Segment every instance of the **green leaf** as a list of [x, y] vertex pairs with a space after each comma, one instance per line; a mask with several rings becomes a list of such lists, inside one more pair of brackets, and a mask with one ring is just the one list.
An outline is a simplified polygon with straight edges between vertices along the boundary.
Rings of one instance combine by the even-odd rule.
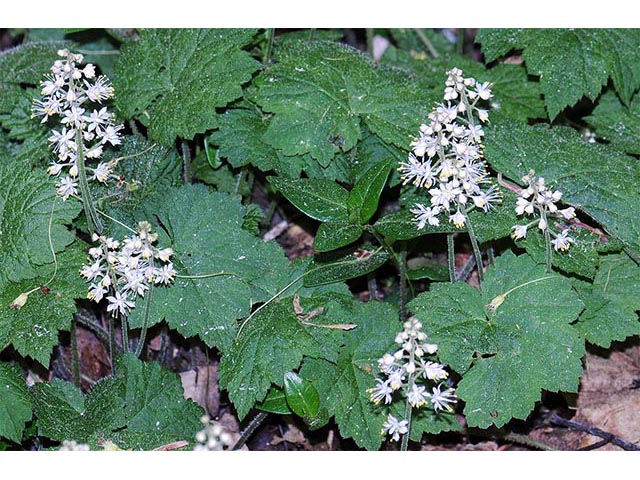
[[618, 94], [624, 102], [628, 104], [634, 92], [640, 85], [640, 53], [637, 46], [640, 41], [640, 32], [633, 29], [488, 29], [479, 31], [477, 40], [481, 45], [487, 61], [492, 61], [514, 49], [521, 49], [529, 74], [540, 75], [540, 83], [549, 115], [552, 120], [566, 107], [573, 105], [584, 96], [594, 101], [610, 77]]
[[162, 144], [172, 144], [176, 137], [190, 139], [215, 125], [215, 110], [242, 96], [242, 85], [250, 80], [252, 75], [259, 67], [259, 63], [252, 59], [242, 48], [250, 43], [256, 30], [228, 29], [145, 29], [140, 34], [139, 40], [124, 45], [116, 67], [116, 75], [113, 79], [116, 105], [122, 116], [126, 118], [136, 117], [148, 124], [150, 138]]
[[44, 74], [48, 72], [54, 61], [58, 58], [56, 53], [58, 49], [64, 48], [65, 42], [32, 42], [4, 51], [0, 56], [0, 112], [9, 113], [14, 107], [16, 100], [22, 96], [21, 85], [27, 85], [34, 86], [39, 84]]
[[16, 443], [20, 443], [21, 441], [26, 422], [30, 420], [32, 416], [32, 406], [29, 391], [18, 367], [8, 363], [0, 362], [0, 436], [8, 439]]
[[314, 250], [318, 252], [324, 252], [331, 251], [349, 244], [359, 239], [363, 232], [363, 228], [359, 225], [355, 225], [347, 222], [327, 222], [321, 224], [318, 229], [314, 241]]
[[[419, 230], [410, 209], [415, 201], [428, 205], [428, 198], [425, 191], [425, 195], [411, 194], [412, 202], [407, 202], [411, 207], [383, 216], [373, 226], [375, 230], [386, 238], [400, 240], [407, 240], [429, 234], [466, 232], [467, 228], [458, 228], [448, 221], [446, 214], [440, 215], [440, 224], [436, 226], [426, 224], [423, 229]], [[509, 236], [512, 230], [512, 226], [519, 222], [515, 212], [515, 194], [509, 190], [499, 189], [503, 196], [502, 202], [498, 204], [487, 212], [477, 209], [473, 210], [468, 214], [477, 239], [481, 243], [502, 238]]]
[[602, 225], [606, 231], [621, 241], [636, 258], [640, 257], [640, 224], [637, 220], [637, 213], [640, 209], [640, 193], [637, 187], [640, 176], [640, 165], [636, 160], [609, 146], [586, 143], [573, 129], [562, 127], [529, 126], [517, 122], [505, 121], [495, 125], [487, 132], [485, 154], [487, 160], [494, 169], [503, 173], [517, 183], [530, 169], [534, 169], [537, 175], [544, 177], [547, 183], [563, 193], [562, 201], [580, 209]]
[[328, 284], [362, 276], [377, 269], [385, 263], [389, 258], [388, 254], [381, 247], [377, 248], [365, 247], [356, 250], [338, 251], [316, 255], [308, 268], [304, 281], [304, 286], [310, 286]]
[[287, 402], [292, 411], [297, 415], [303, 418], [314, 418], [319, 412], [320, 400], [318, 392], [313, 384], [293, 372], [286, 372], [284, 379], [284, 390]]
[[31, 117], [31, 111], [33, 98], [40, 95], [35, 90], [31, 90], [22, 91], [20, 97], [16, 96], [15, 100], [8, 112], [0, 114], [0, 122], [3, 128], [9, 130], [9, 139], [21, 141], [19, 154], [15, 156], [16, 160], [25, 164], [42, 166], [44, 160], [49, 158], [51, 154], [47, 140], [50, 134], [48, 130], [36, 120]]
[[279, 159], [276, 151], [264, 142], [262, 138], [266, 131], [268, 124], [267, 120], [255, 110], [239, 109], [229, 109], [218, 117], [218, 130], [214, 131], [209, 137], [213, 143], [219, 146], [219, 156], [227, 159], [232, 166], [236, 168], [251, 164], [263, 171], [274, 170], [279, 164]]
[[576, 288], [586, 307], [575, 327], [583, 333], [589, 342], [608, 349], [613, 341], [621, 341], [629, 336], [640, 334], [640, 323], [637, 312], [640, 308], [640, 300], [633, 286], [640, 285], [640, 267], [627, 256], [622, 254], [602, 256], [599, 268], [592, 285], [583, 282]]
[[185, 440], [192, 442], [195, 434], [201, 427], [199, 419], [204, 413], [201, 407], [183, 397], [184, 392], [178, 375], [163, 368], [157, 362], [143, 363], [130, 354], [118, 358], [116, 365], [116, 375], [99, 381], [84, 398], [78, 388], [69, 383], [56, 379], [48, 383], [37, 384], [32, 391], [34, 410], [37, 418], [40, 435], [56, 441], [71, 439], [81, 442], [89, 442], [94, 448], [98, 441], [111, 441], [123, 449], [142, 449], [149, 450], [174, 441]]
[[116, 149], [106, 149], [103, 162], [119, 160], [115, 172], [124, 179], [124, 187], [111, 183], [103, 195], [111, 200], [110, 208], [123, 211], [129, 211], [139, 206], [148, 198], [161, 193], [170, 187], [179, 185], [183, 182], [182, 171], [182, 160], [178, 155], [175, 149], [161, 146], [138, 135], [128, 135], [122, 137], [122, 144]]
[[377, 360], [393, 348], [393, 341], [398, 331], [402, 328], [398, 318], [397, 310], [393, 305], [376, 302], [363, 303], [353, 299], [349, 321], [357, 323], [359, 327], [347, 333], [337, 361], [333, 362], [324, 359], [306, 358], [300, 371], [300, 375], [312, 382], [320, 394], [321, 407], [327, 408], [329, 414], [335, 416], [342, 438], [353, 438], [359, 446], [371, 450], [378, 450], [384, 438], [380, 432], [386, 417], [383, 411], [372, 403], [366, 390], [374, 386], [377, 369]]
[[391, 169], [395, 163], [395, 159], [387, 159], [376, 164], [369, 168], [356, 182], [347, 199], [347, 205], [349, 212], [349, 219], [355, 223], [366, 224], [376, 211], [378, 207], [379, 198], [386, 183]]
[[584, 339], [572, 325], [583, 308], [583, 303], [572, 288], [570, 280], [557, 274], [545, 272], [545, 266], [536, 263], [526, 255], [518, 256], [508, 252], [500, 256], [486, 272], [482, 293], [463, 283], [432, 285], [431, 291], [421, 294], [409, 304], [410, 310], [421, 320], [430, 339], [439, 345], [439, 358], [463, 376], [457, 387], [458, 396], [466, 402], [464, 412], [469, 425], [485, 428], [492, 424], [501, 427], [513, 418], [524, 419], [531, 412], [543, 389], [551, 391], [577, 391], [582, 368], [581, 359], [585, 352]]
[[272, 386], [263, 401], [256, 405], [256, 408], [262, 411], [283, 415], [291, 414], [292, 412], [287, 401], [286, 395], [284, 391], [276, 387]]
[[275, 52], [277, 63], [256, 79], [258, 90], [256, 100], [265, 111], [274, 113], [264, 138], [271, 146], [282, 150], [285, 155], [298, 155], [308, 153], [326, 167], [338, 151], [349, 151], [362, 137], [362, 122], [386, 142], [405, 147], [408, 139], [418, 129], [422, 117], [426, 118], [429, 99], [416, 82], [411, 81], [405, 73], [395, 70], [379, 68], [367, 57], [351, 47], [331, 42], [284, 41]]
[[271, 184], [277, 189], [295, 206], [307, 215], [317, 220], [326, 222], [333, 221], [344, 221], [348, 220], [347, 200], [349, 192], [332, 180], [310, 179], [289, 179], [282, 177], [267, 177]]
[[[75, 299], [87, 297], [87, 284], [78, 273], [82, 265], [86, 261], [85, 244], [78, 241], [57, 256], [58, 267], [55, 278], [48, 284], [55, 269], [55, 265], [48, 265], [37, 268], [35, 278], [18, 282], [10, 283], [0, 290], [0, 350], [11, 344], [22, 356], [28, 356], [48, 367], [53, 348], [59, 343], [58, 334], [59, 330], [69, 330], [73, 315], [76, 311]], [[21, 294], [36, 289], [28, 297], [26, 303], [19, 309], [8, 306]], [[37, 286], [47, 284], [48, 293], [44, 294]]]
[[[198, 335], [206, 344], [225, 351], [230, 345], [237, 329], [236, 320], [248, 316], [252, 303], [266, 300], [286, 284], [289, 265], [282, 249], [274, 242], [266, 243], [243, 229], [246, 211], [239, 197], [217, 192], [211, 192], [203, 185], [192, 185], [179, 188], [169, 188], [145, 204], [139, 217], [160, 224], [156, 229], [160, 235], [157, 245], [170, 246], [175, 251], [174, 263], [179, 276], [170, 286], [154, 288], [150, 314], [151, 325], [164, 320], [186, 338]], [[131, 314], [130, 320], [132, 328], [140, 328], [144, 321], [143, 301]]]
[[627, 107], [623, 105], [613, 91], [609, 91], [602, 95], [596, 107], [593, 111], [591, 115], [585, 118], [595, 129], [599, 137], [609, 142], [614, 146], [631, 154], [640, 154], [640, 97], [635, 95]]
[[49, 225], [51, 221], [50, 239], [55, 251], [60, 252], [73, 241], [74, 236], [65, 225], [72, 222], [81, 209], [81, 204], [72, 198], [64, 202], [58, 198], [52, 181], [44, 171], [32, 171], [14, 160], [3, 159], [0, 163], [0, 236], [0, 291], [9, 283], [31, 278], [39, 275], [38, 266], [53, 263], [49, 238]]
[[421, 263], [413, 262], [413, 265], [408, 265], [407, 276], [408, 279], [413, 280], [428, 279], [441, 282], [449, 280], [449, 276], [448, 267], [444, 265], [428, 262]]
[[388, 239], [403, 240], [408, 240], [432, 233], [449, 233], [457, 230], [452, 224], [446, 223], [442, 223], [437, 226], [426, 225], [424, 229], [418, 230], [416, 222], [414, 220], [414, 215], [406, 208], [399, 211], [381, 217], [373, 226], [376, 232]]
[[[598, 267], [599, 257], [596, 246], [600, 243], [600, 236], [583, 229], [577, 232], [572, 234], [576, 242], [569, 250], [562, 252], [557, 252], [552, 249], [552, 265], [567, 273], [573, 273], [589, 279], [593, 278]], [[536, 227], [527, 234], [525, 239], [517, 241], [516, 245], [524, 247], [529, 255], [538, 263], [544, 263], [546, 260], [546, 250], [544, 234]]]
[[[343, 333], [340, 329], [325, 328], [303, 324], [294, 311], [293, 297], [285, 297], [268, 304], [247, 320], [240, 334], [222, 358], [220, 364], [220, 385], [227, 389], [239, 415], [242, 419], [254, 404], [263, 400], [272, 384], [282, 387], [284, 377], [287, 372], [297, 369], [304, 355], [314, 357], [325, 358], [335, 362]], [[300, 303], [305, 310], [310, 312], [322, 306], [323, 312], [311, 320], [315, 324], [331, 324], [344, 323], [342, 300], [339, 296], [329, 294], [300, 299]]]
[[455, 67], [462, 69], [465, 77], [473, 77], [482, 82], [489, 82], [493, 83], [490, 115], [498, 114], [519, 120], [526, 121], [530, 118], [547, 118], [541, 95], [539, 83], [529, 80], [524, 65], [501, 64], [487, 70], [484, 65], [467, 57], [454, 54], [432, 58], [418, 56], [401, 50], [397, 50], [390, 46], [382, 57], [382, 62], [412, 71], [422, 83], [432, 89], [434, 100], [442, 101], [448, 71]]

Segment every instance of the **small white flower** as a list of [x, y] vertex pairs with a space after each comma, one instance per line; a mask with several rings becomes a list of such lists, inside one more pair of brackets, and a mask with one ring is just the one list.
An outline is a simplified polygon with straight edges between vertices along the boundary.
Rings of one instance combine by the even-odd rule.
[[96, 302], [100, 302], [104, 296], [104, 295], [108, 290], [101, 284], [91, 284], [89, 288], [88, 298]]
[[390, 404], [392, 400], [392, 395], [394, 391], [389, 385], [387, 381], [383, 381], [380, 379], [376, 379], [377, 384], [376, 387], [367, 390], [368, 393], [370, 393], [371, 401], [377, 405], [383, 398], [385, 404]]
[[465, 226], [466, 220], [465, 216], [458, 210], [457, 212], [449, 217], [449, 222], [452, 222], [455, 226], [457, 228], [461, 228]]
[[569, 249], [571, 243], [575, 242], [573, 238], [568, 236], [569, 229], [565, 229], [560, 233], [556, 237], [556, 238], [551, 241], [556, 251], [560, 250], [563, 251]]
[[426, 207], [421, 204], [417, 204], [409, 211], [415, 215], [414, 221], [418, 223], [417, 228], [420, 230], [424, 228], [427, 223], [432, 226], [437, 226], [441, 223], [437, 217], [441, 210], [437, 207]]
[[62, 197], [65, 202], [70, 196], [78, 194], [77, 188], [77, 182], [74, 181], [68, 176], [60, 180], [61, 181], [56, 184], [57, 188], [57, 194]]
[[484, 100], [487, 100], [493, 97], [490, 88], [492, 84], [489, 82], [485, 82], [481, 84], [479, 82], [477, 83], [476, 84], [476, 90], [478, 94], [479, 97]]
[[452, 412], [453, 410], [450, 404], [455, 403], [457, 400], [454, 389], [448, 387], [445, 391], [441, 391], [442, 384], [432, 388], [431, 402], [435, 412], [437, 412], [440, 410], [446, 410]]
[[575, 207], [570, 207], [560, 210], [558, 210], [558, 213], [567, 220], [570, 220], [576, 217], [575, 211]]
[[512, 236], [515, 240], [526, 238], [527, 232], [527, 228], [529, 228], [525, 225], [516, 225], [511, 228], [513, 229]]
[[430, 380], [443, 380], [448, 378], [448, 372], [444, 369], [444, 365], [434, 362], [428, 361], [422, 363], [423, 375], [424, 377]]
[[381, 434], [388, 434], [392, 436], [392, 441], [398, 441], [400, 437], [408, 432], [408, 428], [409, 422], [406, 420], [399, 420], [395, 417], [393, 415], [389, 414], [381, 432]]
[[176, 274], [175, 270], [173, 268], [173, 264], [169, 263], [168, 265], [164, 265], [159, 269], [154, 269], [154, 281], [156, 284], [160, 283], [167, 284], [171, 282], [174, 278]]
[[102, 183], [106, 183], [111, 173], [111, 170], [108, 164], [104, 163], [99, 163], [94, 171], [93, 178], [97, 180]]
[[417, 408], [425, 404], [429, 401], [429, 397], [424, 386], [419, 386], [414, 383], [412, 389], [407, 395], [407, 399], [412, 407]]
[[115, 315], [120, 314], [126, 316], [128, 309], [135, 307], [135, 303], [128, 300], [126, 293], [121, 293], [117, 291], [114, 296], [108, 296], [107, 299], [109, 303], [107, 307], [108, 313], [113, 311]]

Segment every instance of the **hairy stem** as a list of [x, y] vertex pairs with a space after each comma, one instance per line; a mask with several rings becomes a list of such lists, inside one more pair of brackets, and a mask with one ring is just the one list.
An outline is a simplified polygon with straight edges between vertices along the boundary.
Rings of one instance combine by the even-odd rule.
[[[154, 286], [151, 284], [147, 293], [147, 297], [145, 303], [145, 309], [143, 323], [140, 334], [139, 338], [138, 343], [135, 350], [135, 357], [140, 358], [142, 351], [146, 338], [148, 327], [148, 322], [150, 314], [151, 302]], [[150, 264], [153, 266], [153, 263]]]
[[267, 28], [265, 32], [265, 36], [267, 41], [266, 47], [262, 59], [262, 64], [267, 65], [270, 63], [275, 34], [275, 28]]
[[78, 387], [80, 387], [81, 381], [80, 375], [79, 358], [78, 346], [77, 337], [77, 323], [73, 319], [70, 334], [70, 344], [72, 359], [72, 367], [74, 380], [74, 384]]
[[404, 321], [407, 317], [406, 305], [407, 303], [407, 250], [403, 249], [400, 254], [399, 269], [399, 312], [401, 320]]
[[184, 180], [186, 184], [192, 183], [193, 174], [192, 169], [191, 155], [190, 152], [189, 147], [186, 141], [182, 139], [181, 144], [181, 148], [183, 160], [183, 166]]
[[450, 282], [453, 283], [456, 281], [455, 264], [454, 236], [453, 232], [452, 233], [447, 234], [448, 260], [448, 265]]
[[115, 330], [114, 319], [112, 315], [109, 315], [108, 325], [109, 335], [109, 353], [110, 361], [112, 369], [112, 374], [115, 375], [116, 371], [115, 363], [114, 359], [116, 354], [116, 345]]
[[374, 29], [372, 28], [366, 28], [367, 51], [370, 57], [373, 58], [374, 54], [374, 40], [373, 42], [374, 34]]
[[78, 168], [78, 176], [79, 184], [83, 206], [87, 220], [88, 227], [90, 234], [96, 233], [101, 234], [104, 227], [103, 224], [96, 211], [90, 191], [84, 159], [83, 142], [82, 133], [79, 127], [76, 131], [76, 135], [77, 153], [76, 164]]
[[428, 38], [420, 28], [415, 28], [414, 31], [419, 38], [425, 46], [433, 58], [438, 58], [439, 54], [435, 49], [433, 45]]
[[459, 55], [463, 55], [464, 53], [465, 30], [466, 29], [460, 28], [456, 30], [458, 31], [457, 32], [456, 53]]
[[551, 274], [552, 270], [552, 263], [551, 236], [547, 220], [546, 213], [541, 209], [541, 216], [544, 221], [546, 225], [545, 230], [544, 228], [545, 246], [546, 272]]
[[128, 325], [128, 320], [127, 316], [123, 315], [121, 317], [122, 341], [123, 352], [128, 354], [129, 350], [129, 346]]
[[476, 261], [479, 281], [482, 282], [483, 280], [483, 267], [482, 254], [476, 237], [474, 231], [472, 224], [465, 208], [462, 204], [460, 209], [464, 216], [473, 250]]

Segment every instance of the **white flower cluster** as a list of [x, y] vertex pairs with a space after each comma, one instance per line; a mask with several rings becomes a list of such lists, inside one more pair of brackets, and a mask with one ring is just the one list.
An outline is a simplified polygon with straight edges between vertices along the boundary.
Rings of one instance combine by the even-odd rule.
[[[77, 65], [83, 62], [83, 55], [70, 53], [66, 48], [57, 52], [63, 60], [56, 60], [51, 68], [51, 72], [41, 84], [42, 100], [35, 99], [32, 111], [33, 116], [43, 116], [41, 123], [45, 123], [51, 117], [58, 116], [61, 127], [52, 130], [49, 140], [58, 159], [47, 169], [50, 175], [59, 176], [64, 168], [69, 168], [67, 175], [56, 183], [57, 193], [65, 200], [72, 195], [77, 195], [78, 157], [89, 159], [101, 158], [105, 144], [117, 145], [121, 143], [120, 131], [123, 126], [113, 124], [114, 116], [108, 111], [106, 106], [101, 106], [102, 102], [112, 97], [114, 90], [106, 76], [96, 76], [94, 65], [88, 64], [81, 68]], [[93, 173], [92, 178], [104, 184], [111, 177], [114, 164], [101, 162], [93, 169], [87, 169]]]
[[115, 315], [126, 315], [129, 309], [134, 308], [136, 296], [143, 296], [151, 284], [169, 284], [175, 277], [176, 273], [170, 260], [174, 252], [171, 248], [159, 249], [153, 246], [157, 239], [157, 233], [151, 233], [151, 225], [146, 220], [138, 223], [137, 234], [126, 238], [121, 242], [95, 234], [92, 241], [99, 242], [100, 246], [89, 249], [89, 264], [82, 267], [80, 273], [90, 284], [88, 298], [98, 303], [106, 296], [108, 303], [107, 310]]
[[89, 445], [85, 444], [78, 443], [73, 440], [63, 440], [61, 447], [57, 450], [62, 451], [90, 451]]
[[528, 228], [537, 223], [538, 228], [543, 232], [547, 230], [552, 238], [551, 242], [555, 250], [566, 251], [575, 240], [568, 235], [570, 229], [564, 228], [559, 232], [554, 231], [549, 222], [551, 216], [564, 222], [572, 219], [576, 216], [574, 206], [559, 210], [556, 204], [562, 197], [562, 193], [547, 186], [543, 177], [536, 177], [534, 171], [530, 170], [529, 174], [521, 178], [528, 186], [521, 191], [515, 208], [517, 215], [537, 215], [539, 218], [527, 224], [513, 226], [512, 237], [517, 240], [526, 237]]
[[[466, 212], [476, 207], [487, 212], [490, 207], [501, 199], [500, 193], [490, 182], [485, 164], [482, 160], [482, 139], [484, 132], [479, 122], [488, 121], [488, 111], [477, 107], [478, 102], [492, 98], [490, 82], [481, 83], [473, 78], [464, 78], [460, 69], [454, 68], [448, 72], [444, 97], [445, 103], [439, 104], [429, 116], [430, 123], [421, 125], [419, 137], [411, 143], [412, 150], [406, 162], [401, 162], [399, 170], [405, 185], [410, 182], [415, 186], [429, 189], [431, 207], [418, 203], [410, 210], [415, 216], [418, 229], [423, 229], [427, 223], [433, 226], [441, 224], [438, 215], [444, 212], [449, 213], [449, 220], [458, 228], [462, 228], [466, 222]], [[466, 208], [469, 199], [473, 200], [470, 207]], [[476, 114], [480, 121], [476, 121]]]
[[209, 416], [205, 415], [200, 419], [203, 424], [204, 428], [196, 433], [195, 438], [197, 443], [194, 447], [193, 451], [221, 451], [233, 446], [234, 442], [231, 435], [218, 423], [211, 420]]
[[[427, 404], [437, 412], [443, 410], [452, 411], [451, 404], [456, 402], [455, 389], [447, 387], [442, 381], [449, 377], [444, 365], [424, 358], [436, 353], [437, 345], [424, 342], [428, 336], [421, 330], [422, 324], [413, 316], [404, 323], [403, 331], [397, 334], [395, 342], [402, 346], [394, 354], [386, 353], [378, 362], [380, 370], [386, 379], [376, 379], [377, 385], [367, 390], [372, 401], [377, 404], [382, 401], [386, 404], [390, 404], [393, 400], [393, 394], [397, 391], [401, 391], [412, 408], [419, 408]], [[382, 432], [392, 435], [392, 440], [397, 441], [408, 429], [408, 420], [400, 420], [389, 414]], [[427, 387], [431, 387], [431, 391], [427, 391]]]

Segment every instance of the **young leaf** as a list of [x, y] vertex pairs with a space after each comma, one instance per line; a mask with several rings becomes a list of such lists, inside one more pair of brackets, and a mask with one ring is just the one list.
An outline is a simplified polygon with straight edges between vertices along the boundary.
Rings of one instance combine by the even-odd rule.
[[[145, 204], [139, 216], [158, 224], [154, 230], [160, 234], [158, 245], [171, 246], [175, 252], [174, 263], [179, 276], [171, 286], [154, 288], [149, 318], [152, 324], [165, 320], [184, 337], [199, 336], [208, 346], [215, 346], [224, 351], [230, 346], [237, 328], [236, 320], [248, 316], [252, 302], [264, 301], [280, 289], [289, 271], [289, 264], [281, 248], [274, 242], [266, 243], [243, 229], [246, 208], [241, 204], [239, 197], [217, 192], [211, 192], [203, 185], [192, 185], [179, 188], [168, 188]], [[131, 327], [140, 328], [144, 321], [143, 301], [130, 315]]]
[[388, 254], [381, 248], [368, 247], [360, 249], [347, 251], [339, 251], [316, 255], [307, 269], [307, 273], [304, 279], [304, 286], [310, 286], [328, 284], [338, 282], [349, 279], [359, 277], [375, 270], [384, 264], [389, 258]]
[[292, 411], [297, 415], [303, 418], [313, 418], [319, 413], [320, 400], [319, 395], [313, 384], [293, 372], [286, 372], [284, 379], [284, 390], [287, 402]]
[[614, 87], [623, 101], [628, 104], [634, 91], [640, 86], [640, 53], [637, 48], [640, 38], [640, 31], [629, 29], [483, 29], [478, 33], [477, 41], [481, 44], [486, 60], [490, 62], [514, 49], [522, 49], [528, 73], [540, 76], [540, 82], [549, 114], [552, 121], [565, 106], [572, 106], [584, 96], [594, 100], [608, 80], [612, 77]]
[[347, 205], [349, 212], [349, 219], [354, 223], [366, 224], [373, 215], [377, 209], [380, 195], [386, 183], [389, 176], [389, 172], [396, 162], [396, 160], [391, 158], [380, 162], [369, 168], [358, 180], [349, 194], [347, 201]]
[[39, 383], [33, 388], [32, 397], [40, 435], [58, 441], [73, 439], [79, 442], [87, 442], [94, 447], [98, 442], [111, 441], [123, 449], [142, 449], [149, 450], [173, 441], [186, 440], [190, 442], [201, 425], [199, 419], [204, 413], [201, 407], [183, 397], [184, 392], [178, 375], [163, 368], [157, 363], [142, 362], [129, 354], [119, 358], [116, 364], [116, 375], [102, 380], [96, 384], [86, 397], [72, 384], [56, 379], [48, 383]]
[[640, 334], [640, 323], [637, 312], [640, 308], [640, 298], [635, 290], [634, 286], [640, 285], [640, 267], [627, 256], [623, 254], [603, 256], [592, 286], [582, 282], [577, 287], [578, 293], [585, 303], [586, 307], [575, 327], [583, 333], [588, 341], [601, 347], [608, 348], [612, 341], [621, 341], [629, 336]]
[[256, 405], [256, 408], [262, 411], [282, 415], [292, 414], [292, 412], [287, 401], [285, 392], [278, 388], [272, 386], [268, 392], [264, 400]]
[[3, 159], [0, 163], [0, 238], [0, 291], [9, 283], [31, 278], [39, 274], [38, 266], [53, 263], [49, 239], [56, 252], [60, 252], [73, 241], [74, 236], [65, 225], [72, 222], [81, 209], [81, 204], [72, 198], [64, 202], [58, 198], [52, 181], [44, 171], [32, 171], [15, 161]]
[[531, 169], [535, 169], [536, 175], [544, 177], [547, 183], [563, 193], [562, 200], [586, 213], [601, 224], [607, 231], [621, 241], [636, 258], [640, 257], [640, 224], [637, 220], [637, 213], [640, 209], [640, 193], [637, 188], [637, 183], [640, 178], [640, 165], [636, 160], [609, 146], [584, 142], [575, 130], [563, 127], [530, 126], [517, 122], [505, 121], [496, 124], [487, 132], [485, 154], [487, 160], [494, 169], [503, 173], [517, 183]]
[[0, 361], [0, 398], [0, 436], [8, 439], [16, 443], [20, 443], [22, 437], [26, 422], [30, 420], [32, 416], [32, 406], [28, 389], [19, 369], [14, 365]]
[[[58, 268], [54, 280], [39, 291], [37, 287], [48, 283], [55, 268], [53, 264], [37, 267], [35, 278], [11, 283], [0, 289], [0, 350], [11, 344], [22, 356], [29, 356], [48, 368], [53, 347], [59, 343], [58, 330], [68, 330], [77, 307], [74, 299], [87, 297], [87, 284], [78, 273], [82, 263], [86, 261], [85, 244], [78, 241], [57, 255]], [[20, 308], [11, 308], [10, 304], [21, 294], [36, 288], [36, 291], [30, 294], [25, 304]]]
[[[282, 387], [284, 377], [287, 372], [298, 368], [304, 355], [329, 359], [335, 361], [343, 334], [341, 330], [305, 325], [301, 322], [294, 309], [293, 299], [289, 296], [270, 303], [247, 320], [240, 334], [220, 361], [220, 385], [228, 390], [230, 398], [234, 404], [239, 415], [242, 419], [254, 404], [263, 400], [272, 383]], [[345, 319], [340, 317], [341, 309], [341, 299], [330, 294], [301, 299], [303, 307], [311, 311], [321, 306], [323, 311], [317, 318], [317, 323], [330, 324], [343, 323]]]
[[608, 91], [600, 97], [598, 104], [591, 114], [585, 118], [595, 129], [598, 136], [624, 151], [631, 154], [640, 154], [640, 143], [638, 140], [640, 137], [640, 97], [635, 95], [627, 107], [622, 104], [616, 94], [612, 91]]
[[332, 180], [310, 179], [301, 179], [295, 180], [282, 177], [268, 177], [271, 184], [277, 189], [295, 206], [310, 217], [320, 221], [344, 221], [348, 220], [347, 200], [349, 192]]
[[242, 95], [241, 85], [250, 80], [252, 75], [259, 67], [259, 63], [242, 50], [253, 38], [256, 30], [228, 29], [145, 29], [140, 34], [139, 40], [124, 45], [116, 67], [116, 74], [113, 79], [116, 106], [124, 118], [138, 117], [149, 125], [149, 138], [166, 145], [172, 144], [176, 137], [190, 139], [214, 126], [215, 108], [225, 106]]
[[508, 251], [499, 257], [486, 273], [482, 293], [465, 284], [434, 284], [430, 291], [421, 294], [408, 305], [411, 311], [421, 320], [428, 335], [438, 345], [441, 360], [463, 375], [456, 392], [466, 403], [464, 412], [469, 425], [485, 428], [492, 424], [500, 427], [513, 418], [524, 419], [531, 412], [543, 389], [551, 391], [576, 391], [582, 371], [581, 359], [585, 352], [584, 341], [578, 331], [571, 326], [584, 306], [572, 288], [570, 280], [555, 273], [546, 273], [544, 267], [525, 255], [517, 257]]
[[318, 252], [324, 252], [331, 251], [349, 244], [359, 239], [363, 232], [363, 227], [346, 222], [325, 222], [320, 225], [316, 233], [314, 240], [314, 250]]

